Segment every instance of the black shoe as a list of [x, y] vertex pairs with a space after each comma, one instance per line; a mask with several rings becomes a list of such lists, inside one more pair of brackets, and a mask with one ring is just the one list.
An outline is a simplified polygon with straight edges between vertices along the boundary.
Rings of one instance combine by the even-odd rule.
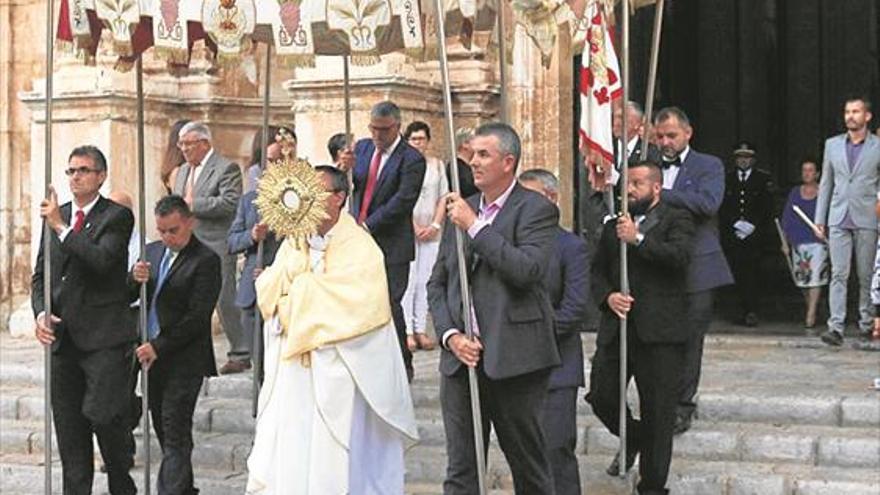
[[758, 320], [757, 315], [753, 312], [748, 312], [744, 317], [744, 324], [749, 327], [756, 327], [758, 324]]
[[833, 346], [840, 347], [843, 343], [843, 335], [839, 332], [828, 330], [821, 335], [821, 341], [828, 345]]
[[692, 414], [687, 414], [681, 415], [681, 414], [676, 416], [676, 418], [673, 429], [673, 435], [678, 435], [682, 434], [690, 429], [692, 425]]
[[[619, 460], [620, 456], [620, 451], [615, 455], [613, 461], [606, 470], [606, 473], [610, 476], [619, 476], [620, 472]], [[634, 464], [638, 452], [631, 451], [628, 449], [626, 457], [626, 470], [627, 472], [631, 469]]]

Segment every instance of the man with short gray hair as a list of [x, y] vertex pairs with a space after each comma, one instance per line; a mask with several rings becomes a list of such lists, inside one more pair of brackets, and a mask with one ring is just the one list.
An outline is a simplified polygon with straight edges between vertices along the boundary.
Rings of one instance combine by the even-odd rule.
[[222, 327], [230, 346], [228, 354], [229, 361], [220, 368], [220, 374], [237, 373], [250, 369], [250, 344], [252, 340], [248, 335], [249, 329], [243, 330], [240, 321], [240, 311], [235, 305], [235, 286], [236, 256], [228, 254], [227, 237], [242, 191], [242, 174], [239, 166], [213, 149], [210, 129], [203, 122], [190, 122], [180, 129], [178, 145], [186, 161], [180, 168], [172, 192], [183, 197], [197, 220], [194, 230], [196, 237], [221, 257], [222, 287], [217, 307]]
[[415, 258], [415, 237], [412, 225], [412, 212], [420, 194], [426, 169], [426, 162], [421, 153], [407, 143], [400, 134], [401, 118], [400, 109], [392, 101], [384, 101], [374, 105], [371, 112], [369, 128], [372, 137], [359, 140], [355, 146], [355, 164], [352, 175], [353, 191], [350, 203], [351, 211], [357, 222], [371, 233], [384, 255], [392, 315], [409, 379], [413, 377], [412, 356], [406, 345], [406, 324], [401, 304], [408, 282], [410, 262]]

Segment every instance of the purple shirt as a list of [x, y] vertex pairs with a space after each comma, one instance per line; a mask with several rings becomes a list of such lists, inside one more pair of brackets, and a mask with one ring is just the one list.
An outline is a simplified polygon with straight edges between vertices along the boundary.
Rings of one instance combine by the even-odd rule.
[[783, 210], [781, 224], [786, 238], [789, 243], [794, 246], [811, 243], [817, 243], [822, 242], [815, 235], [812, 230], [793, 210], [793, 206], [797, 206], [810, 218], [814, 218], [817, 201], [817, 197], [809, 200], [803, 198], [800, 192], [800, 186], [796, 186], [791, 190]]
[[[862, 150], [865, 140], [857, 144], [852, 142], [849, 136], [848, 136], [845, 142], [846, 153], [848, 168], [851, 174], [854, 169]], [[853, 221], [848, 210], [847, 209], [843, 220], [837, 227], [841, 228], [841, 229], [854, 230], [858, 228]]]
[[473, 239], [486, 226], [491, 225], [498, 213], [503, 207], [510, 195], [513, 189], [516, 184], [516, 180], [513, 180], [509, 187], [494, 201], [486, 206], [485, 202], [485, 196], [481, 195], [477, 219], [467, 231], [469, 236]]

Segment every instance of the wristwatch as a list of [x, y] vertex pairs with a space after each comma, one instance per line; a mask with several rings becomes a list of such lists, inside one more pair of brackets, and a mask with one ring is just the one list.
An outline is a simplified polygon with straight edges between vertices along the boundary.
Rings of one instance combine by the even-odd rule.
[[441, 230], [441, 225], [436, 222], [434, 222], [430, 224], [430, 228], [431, 227], [438, 231]]
[[645, 238], [645, 235], [642, 233], [637, 233], [636, 236], [636, 244], [637, 246], [642, 244]]

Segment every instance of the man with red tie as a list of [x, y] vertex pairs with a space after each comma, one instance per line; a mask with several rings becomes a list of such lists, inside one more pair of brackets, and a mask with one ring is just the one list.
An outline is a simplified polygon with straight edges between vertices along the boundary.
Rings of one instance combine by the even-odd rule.
[[370, 232], [384, 254], [392, 314], [408, 376], [412, 380], [413, 372], [411, 354], [406, 345], [405, 320], [400, 302], [408, 284], [409, 264], [414, 258], [414, 233], [412, 227], [412, 211], [419, 196], [426, 168], [425, 158], [418, 151], [403, 140], [400, 134], [401, 117], [399, 107], [391, 101], [384, 101], [372, 106], [369, 128], [372, 137], [359, 140], [355, 146], [356, 163], [353, 172], [353, 193], [351, 203], [351, 211], [357, 222]]
[[[133, 439], [130, 427], [130, 381], [136, 335], [134, 323], [129, 320], [129, 301], [126, 293], [127, 249], [134, 222], [131, 210], [101, 196], [99, 191], [107, 176], [107, 162], [102, 152], [94, 146], [80, 146], [71, 151], [66, 171], [73, 200], [60, 206], [53, 188], [40, 205], [40, 214], [49, 229], [50, 247], [47, 254], [42, 239], [32, 279], [32, 305], [35, 316], [35, 336], [40, 343], [52, 347], [52, 410], [61, 462], [64, 493], [92, 494], [94, 463], [92, 433], [96, 435], [108, 477], [109, 492], [115, 495], [134, 495], [137, 490], [128, 471], [132, 464]], [[44, 288], [47, 282], [43, 262], [45, 256], [51, 256], [51, 317], [47, 315]]]

